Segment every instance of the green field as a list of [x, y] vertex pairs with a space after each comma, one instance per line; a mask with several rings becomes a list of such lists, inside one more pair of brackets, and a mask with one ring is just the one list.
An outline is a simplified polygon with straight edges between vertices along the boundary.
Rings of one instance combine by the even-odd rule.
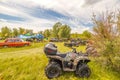
[[[26, 47], [12, 48], [1, 48], [0, 51], [0, 80], [48, 80], [45, 75], [44, 71], [46, 64], [47, 66], [48, 60], [43, 51], [43, 48], [46, 43], [32, 43], [31, 46]], [[90, 77], [91, 78], [85, 79], [79, 78], [74, 75], [74, 72], [65, 72], [59, 77], [52, 80], [120, 80], [120, 76], [117, 72], [110, 70], [112, 69], [107, 69], [103, 67], [97, 62], [93, 59], [92, 60], [88, 65], [90, 66], [92, 73]], [[58, 50], [61, 52], [66, 52], [71, 50], [70, 48], [66, 47], [63, 46], [63, 43], [56, 43], [57, 47], [58, 45]], [[85, 50], [85, 46], [82, 46], [77, 48], [78, 51], [82, 50], [83, 51]]]

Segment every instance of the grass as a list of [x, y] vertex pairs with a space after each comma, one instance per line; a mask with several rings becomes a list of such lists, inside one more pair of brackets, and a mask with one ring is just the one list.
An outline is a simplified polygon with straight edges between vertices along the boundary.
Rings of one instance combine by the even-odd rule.
[[[47, 43], [35, 43], [28, 47], [12, 48], [0, 49], [0, 80], [48, 80], [45, 75], [44, 72], [45, 66], [46, 66], [48, 62], [48, 58], [45, 55], [43, 51], [43, 46]], [[118, 73], [113, 71], [110, 69], [106, 69], [103, 67], [97, 62], [93, 59], [92, 60], [88, 65], [90, 66], [90, 67], [92, 71], [90, 78], [86, 79], [79, 78], [74, 75], [74, 72], [65, 72], [59, 77], [52, 80], [119, 80], [120, 78], [120, 77]], [[63, 43], [56, 43], [57, 47], [58, 45], [58, 50], [62, 52], [67, 52], [71, 50], [70, 48], [66, 47], [63, 46]], [[80, 46], [82, 47], [78, 47], [77, 50], [80, 51], [82, 50], [84, 53], [85, 47], [86, 46]]]
[[31, 45], [30, 46], [22, 47], [16, 47], [4, 48], [1, 47], [0, 49], [0, 53], [3, 52], [8, 52], [19, 51], [28, 49], [37, 48], [41, 46], [44, 46], [46, 44], [44, 43], [31, 43]]

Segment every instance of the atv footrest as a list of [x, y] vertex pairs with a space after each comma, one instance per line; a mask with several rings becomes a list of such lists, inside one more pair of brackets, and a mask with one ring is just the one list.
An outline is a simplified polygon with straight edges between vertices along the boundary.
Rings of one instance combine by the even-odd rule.
[[64, 71], [76, 71], [74, 69], [66, 68], [64, 68]]

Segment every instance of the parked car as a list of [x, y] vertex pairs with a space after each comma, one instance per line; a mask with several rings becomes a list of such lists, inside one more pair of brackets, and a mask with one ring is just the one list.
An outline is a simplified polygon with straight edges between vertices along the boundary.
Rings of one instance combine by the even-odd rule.
[[10, 38], [6, 39], [4, 42], [0, 42], [0, 47], [16, 47], [25, 46], [29, 46], [30, 44], [31, 43], [18, 38]]
[[27, 38], [26, 41], [31, 42], [38, 42], [42, 41], [42, 39], [36, 38]]
[[66, 42], [65, 41], [64, 46], [71, 47], [76, 46], [74, 47], [79, 47], [80, 43], [80, 41], [75, 42], [77, 41], [72, 41], [70, 42]]
[[69, 39], [67, 38], [62, 38], [63, 43], [64, 42], [68, 42]]
[[51, 42], [67, 42], [69, 40], [66, 38], [58, 38], [60, 39], [56, 38], [52, 38], [48, 41]]
[[77, 38], [79, 39], [71, 39], [70, 42], [66, 42], [65, 41], [64, 46], [70, 47], [74, 46], [79, 47], [81, 45], [86, 45], [87, 41], [88, 40], [84, 40]]
[[59, 42], [59, 39], [57, 38], [52, 38], [48, 41], [51, 42]]

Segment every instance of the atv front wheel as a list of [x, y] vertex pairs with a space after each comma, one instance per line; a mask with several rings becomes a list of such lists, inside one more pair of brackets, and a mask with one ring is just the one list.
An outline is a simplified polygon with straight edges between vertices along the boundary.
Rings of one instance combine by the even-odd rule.
[[88, 68], [87, 64], [79, 64], [77, 70], [76, 68], [76, 72], [75, 72], [78, 77], [85, 78], [86, 77], [87, 78], [91, 75], [91, 71], [89, 67]]
[[60, 64], [54, 62], [49, 64], [48, 65], [45, 70], [45, 72], [46, 76], [50, 79], [60, 76], [62, 74], [62, 70]]

